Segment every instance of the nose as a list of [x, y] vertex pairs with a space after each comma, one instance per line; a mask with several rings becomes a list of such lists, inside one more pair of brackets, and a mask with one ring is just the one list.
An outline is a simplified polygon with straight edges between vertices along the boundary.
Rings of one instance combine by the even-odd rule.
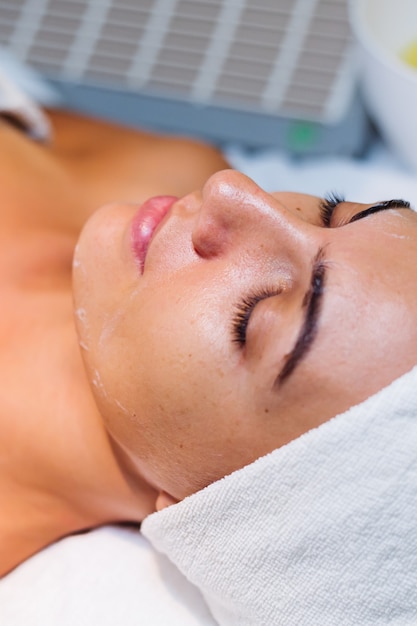
[[264, 250], [271, 244], [276, 253], [278, 244], [280, 250], [295, 248], [298, 253], [315, 245], [313, 241], [317, 228], [307, 222], [284, 205], [280, 200], [261, 189], [256, 183], [246, 176], [234, 170], [225, 170], [212, 175], [203, 188], [201, 208], [197, 216], [192, 235], [193, 244], [196, 251], [203, 259], [225, 254], [233, 250], [244, 247], [247, 251], [260, 248]]

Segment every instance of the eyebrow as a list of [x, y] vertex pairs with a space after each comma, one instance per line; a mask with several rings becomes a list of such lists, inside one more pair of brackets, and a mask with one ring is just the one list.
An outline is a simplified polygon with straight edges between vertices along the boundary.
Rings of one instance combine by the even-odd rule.
[[396, 209], [394, 208], [403, 209], [407, 209], [412, 210], [410, 202], [402, 199], [393, 199], [386, 201], [377, 203], [357, 213], [350, 218], [348, 222], [349, 224], [354, 222], [374, 213], [379, 212], [383, 210]]
[[322, 304], [326, 274], [326, 266], [324, 262], [324, 248], [320, 248], [315, 258], [314, 257], [309, 289], [305, 295], [303, 301], [303, 307], [305, 310], [303, 324], [294, 346], [290, 352], [286, 357], [285, 364], [274, 381], [273, 388], [278, 389], [287, 378], [291, 375], [310, 349], [317, 335], [318, 323]]

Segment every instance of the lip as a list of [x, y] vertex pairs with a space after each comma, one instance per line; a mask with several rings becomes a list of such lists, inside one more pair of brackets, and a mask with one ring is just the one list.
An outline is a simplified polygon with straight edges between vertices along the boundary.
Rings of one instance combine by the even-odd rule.
[[133, 254], [140, 268], [140, 272], [143, 273], [147, 251], [151, 240], [158, 226], [169, 211], [172, 206], [178, 199], [176, 196], [164, 195], [166, 196], [156, 196], [149, 199], [139, 207], [133, 218], [131, 225], [131, 243]]

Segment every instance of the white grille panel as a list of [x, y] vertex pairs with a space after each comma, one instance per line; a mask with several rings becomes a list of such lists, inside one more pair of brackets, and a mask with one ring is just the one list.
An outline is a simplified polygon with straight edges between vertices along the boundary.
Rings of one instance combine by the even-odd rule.
[[353, 78], [350, 64], [350, 33], [347, 14], [347, 0], [0, 0], [0, 44], [10, 48], [20, 58], [51, 77], [182, 99], [200, 104], [224, 106], [322, 122], [337, 121], [344, 113], [347, 98], [338, 98], [334, 88], [346, 94], [340, 84], [351, 83]]

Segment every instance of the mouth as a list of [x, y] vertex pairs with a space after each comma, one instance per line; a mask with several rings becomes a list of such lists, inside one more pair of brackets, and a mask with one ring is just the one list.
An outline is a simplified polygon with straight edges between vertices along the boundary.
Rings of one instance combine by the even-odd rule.
[[131, 242], [133, 254], [136, 260], [142, 274], [144, 269], [147, 251], [153, 236], [157, 228], [172, 206], [178, 199], [176, 196], [156, 196], [148, 200], [140, 206], [133, 218], [131, 226]]

